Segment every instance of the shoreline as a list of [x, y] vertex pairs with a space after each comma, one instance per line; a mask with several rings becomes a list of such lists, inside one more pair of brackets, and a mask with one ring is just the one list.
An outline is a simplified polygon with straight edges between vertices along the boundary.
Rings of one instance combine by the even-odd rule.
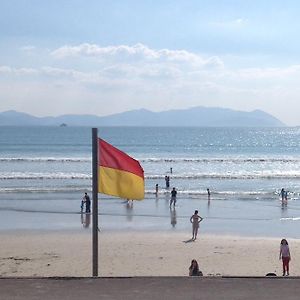
[[[246, 237], [226, 235], [199, 234], [197, 241], [191, 243], [189, 232], [143, 232], [129, 231], [125, 232], [103, 231], [99, 233], [99, 276], [111, 277], [144, 276], [187, 276], [191, 259], [196, 259], [204, 276], [264, 276], [268, 273], [273, 272], [280, 276], [282, 263], [278, 260], [280, 238], [266, 237]], [[20, 277], [27, 276], [37, 277], [64, 276], [86, 277], [91, 276], [92, 268], [92, 236], [90, 231], [79, 232], [75, 231], [39, 231], [0, 232], [0, 237], [3, 245], [0, 249], [0, 277], [16, 276]], [[290, 265], [290, 276], [300, 276], [300, 239], [288, 239], [292, 258]]]

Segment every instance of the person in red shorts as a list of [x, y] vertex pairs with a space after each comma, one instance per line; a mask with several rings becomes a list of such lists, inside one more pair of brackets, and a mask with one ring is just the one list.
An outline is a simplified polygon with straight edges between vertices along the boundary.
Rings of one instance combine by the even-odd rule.
[[283, 267], [283, 276], [287, 275], [288, 277], [289, 273], [289, 263], [291, 259], [290, 251], [289, 248], [288, 243], [286, 239], [282, 239], [281, 242], [280, 248], [279, 259], [282, 259]]

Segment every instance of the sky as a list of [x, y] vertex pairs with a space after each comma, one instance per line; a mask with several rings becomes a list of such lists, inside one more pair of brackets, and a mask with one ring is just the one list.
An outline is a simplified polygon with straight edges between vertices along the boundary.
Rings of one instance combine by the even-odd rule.
[[66, 114], [93, 114], [101, 116], [142, 108], [157, 111], [188, 108], [196, 106], [222, 107], [245, 111], [259, 109], [271, 114], [290, 126], [300, 125], [300, 17], [300, 1], [260, 0], [206, 0], [151, 0], [53, 0], [49, 1], [31, 0], [0, 0], [0, 111], [15, 110], [39, 116], [56, 116]]

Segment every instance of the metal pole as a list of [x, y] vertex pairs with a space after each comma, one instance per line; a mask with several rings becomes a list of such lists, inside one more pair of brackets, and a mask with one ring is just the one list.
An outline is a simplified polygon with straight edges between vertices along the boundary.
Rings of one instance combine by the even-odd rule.
[[92, 212], [92, 221], [93, 219], [92, 226], [92, 258], [93, 256], [92, 263], [92, 271], [93, 277], [97, 277], [98, 275], [98, 129], [96, 128], [92, 128], [92, 195], [93, 199]]

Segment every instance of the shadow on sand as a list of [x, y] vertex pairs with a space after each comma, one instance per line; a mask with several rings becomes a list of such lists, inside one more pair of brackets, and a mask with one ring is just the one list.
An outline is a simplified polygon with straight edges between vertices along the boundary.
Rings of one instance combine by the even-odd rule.
[[183, 241], [183, 243], [187, 243], [194, 242], [194, 239], [190, 238], [192, 239], [190, 239]]

